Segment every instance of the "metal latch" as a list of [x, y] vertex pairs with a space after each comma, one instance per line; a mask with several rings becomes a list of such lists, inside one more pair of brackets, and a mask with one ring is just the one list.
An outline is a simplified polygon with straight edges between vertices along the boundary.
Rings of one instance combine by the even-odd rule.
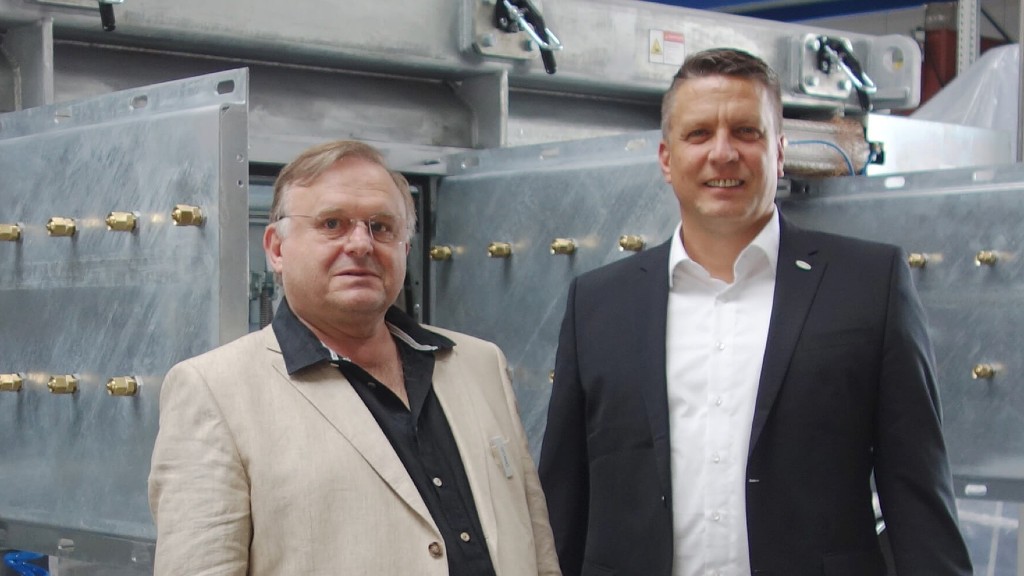
[[104, 31], [113, 31], [116, 29], [115, 16], [113, 8], [113, 5], [118, 4], [123, 4], [125, 0], [98, 0], [102, 27]]
[[869, 97], [877, 92], [877, 87], [867, 75], [853, 53], [852, 46], [848, 39], [833, 38], [828, 36], [818, 36], [817, 67], [826, 74], [830, 74], [834, 67], [843, 71], [856, 90], [861, 108], [865, 111], [870, 111], [872, 107]]
[[522, 61], [531, 60], [541, 56], [546, 73], [553, 74], [556, 69], [554, 52], [563, 49], [562, 43], [546, 24], [538, 6], [541, 0], [476, 0], [466, 3], [467, 29], [471, 34], [466, 36], [464, 46], [485, 57]]
[[530, 0], [499, 0], [495, 7], [495, 26], [504, 32], [510, 33], [525, 32], [540, 49], [545, 71], [549, 74], [555, 74], [556, 68], [553, 51], [563, 50], [563, 46], [557, 37], [545, 24], [543, 17]]

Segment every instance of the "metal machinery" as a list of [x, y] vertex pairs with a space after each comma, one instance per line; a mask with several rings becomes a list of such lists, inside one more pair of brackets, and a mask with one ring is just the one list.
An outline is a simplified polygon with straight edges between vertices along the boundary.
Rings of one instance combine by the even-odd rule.
[[1013, 389], [1022, 366], [1013, 344], [1021, 307], [1021, 261], [1014, 227], [1022, 215], [1020, 166], [963, 168], [1010, 162], [1008, 134], [868, 113], [916, 106], [921, 52], [906, 36], [869, 37], [625, 0], [451, 0], [275, 3], [135, 0], [0, 0], [0, 220], [0, 548], [33, 550], [55, 557], [63, 574], [148, 574], [155, 535], [145, 495], [161, 378], [174, 362], [230, 340], [264, 323], [271, 292], [258, 240], [269, 206], [269, 176], [303, 148], [328, 139], [357, 138], [376, 144], [415, 183], [421, 218], [403, 304], [423, 320], [497, 341], [509, 356], [520, 405], [535, 455], [539, 448], [565, 288], [572, 276], [667, 238], [679, 216], [656, 167], [661, 95], [686, 52], [728, 44], [760, 54], [781, 74], [789, 139], [782, 209], [801, 224], [899, 243], [912, 253], [934, 330], [954, 470], [960, 497], [1022, 500], [1021, 407]]

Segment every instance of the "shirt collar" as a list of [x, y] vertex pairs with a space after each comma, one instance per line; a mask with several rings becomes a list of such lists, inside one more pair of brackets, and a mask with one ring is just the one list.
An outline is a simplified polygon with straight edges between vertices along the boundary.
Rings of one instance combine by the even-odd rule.
[[[291, 375], [303, 369], [318, 363], [336, 361], [340, 359], [336, 353], [323, 344], [309, 328], [291, 310], [286, 299], [282, 299], [273, 319], [272, 328], [280, 345], [287, 372]], [[395, 306], [391, 306], [386, 313], [385, 320], [389, 330], [396, 339], [414, 350], [425, 352], [452, 349], [456, 344], [449, 339], [425, 328], [404, 312]]]
[[[779, 211], [776, 206], [773, 210], [771, 218], [748, 246], [743, 249], [737, 259], [736, 266], [756, 252], [762, 252], [767, 260], [770, 272], [774, 274], [776, 270], [780, 240], [780, 224]], [[697, 265], [688, 255], [682, 242], [681, 223], [674, 230], [671, 241], [668, 265], [669, 286], [670, 290], [674, 285], [676, 268], [683, 262], [690, 262]]]

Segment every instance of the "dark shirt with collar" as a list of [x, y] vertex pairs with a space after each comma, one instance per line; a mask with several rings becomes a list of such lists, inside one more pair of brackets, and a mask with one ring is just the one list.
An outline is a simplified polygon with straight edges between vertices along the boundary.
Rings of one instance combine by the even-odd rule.
[[294, 314], [283, 299], [273, 319], [272, 326], [281, 348], [289, 376], [321, 362], [333, 363], [351, 384], [379, 425], [407, 470], [444, 540], [450, 576], [494, 576], [494, 572], [463, 463], [446, 417], [432, 387], [435, 352], [450, 350], [455, 344], [449, 339], [425, 329], [398, 308], [390, 307], [385, 318], [400, 354], [409, 404], [408, 409], [394, 393], [356, 364], [333, 353]]

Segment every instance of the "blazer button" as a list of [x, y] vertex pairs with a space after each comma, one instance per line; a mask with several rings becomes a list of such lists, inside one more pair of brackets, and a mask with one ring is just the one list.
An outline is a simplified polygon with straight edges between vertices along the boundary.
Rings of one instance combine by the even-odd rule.
[[432, 558], [440, 558], [443, 554], [441, 545], [437, 542], [433, 542], [428, 545], [428, 550]]

